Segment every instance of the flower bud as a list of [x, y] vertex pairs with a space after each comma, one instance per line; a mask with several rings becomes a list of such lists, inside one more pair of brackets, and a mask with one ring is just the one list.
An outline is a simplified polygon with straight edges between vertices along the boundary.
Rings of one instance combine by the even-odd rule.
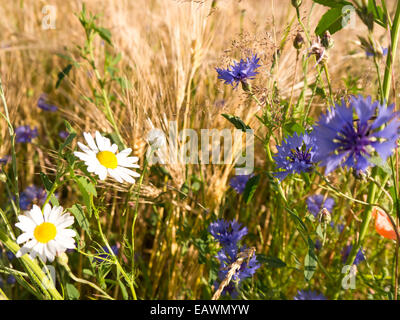
[[301, 6], [302, 2], [302, 0], [291, 0], [292, 5], [296, 8], [299, 8]]
[[68, 265], [68, 260], [69, 260], [67, 255], [64, 251], [63, 253], [57, 256], [57, 258], [60, 264], [64, 265]]
[[242, 89], [246, 92], [251, 93], [251, 85], [245, 81], [241, 81], [242, 87]]
[[304, 43], [304, 39], [300, 33], [297, 33], [297, 34], [293, 42], [293, 46], [298, 50], [299, 50], [303, 47]]
[[333, 39], [329, 31], [325, 31], [325, 32], [322, 37], [321, 42], [322, 46], [327, 49], [329, 49], [333, 47], [334, 43]]
[[325, 224], [329, 224], [331, 221], [331, 215], [329, 211], [325, 208], [324, 208], [319, 212], [318, 217], [318, 219], [321, 223]]

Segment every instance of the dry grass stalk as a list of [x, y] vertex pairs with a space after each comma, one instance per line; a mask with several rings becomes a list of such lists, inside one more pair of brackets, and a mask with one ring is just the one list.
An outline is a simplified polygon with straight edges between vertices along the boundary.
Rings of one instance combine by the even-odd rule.
[[226, 277], [221, 283], [218, 289], [214, 294], [212, 298], [212, 300], [218, 300], [223, 291], [226, 286], [228, 286], [232, 278], [240, 269], [242, 264], [247, 260], [247, 263], [255, 253], [256, 249], [254, 247], [250, 247], [239, 253], [235, 262], [225, 268], [229, 270]]

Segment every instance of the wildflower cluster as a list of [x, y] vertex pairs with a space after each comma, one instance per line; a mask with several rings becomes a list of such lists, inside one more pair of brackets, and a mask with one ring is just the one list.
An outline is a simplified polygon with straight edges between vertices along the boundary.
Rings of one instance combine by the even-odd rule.
[[397, 112], [394, 112], [394, 105], [387, 106], [376, 101], [372, 102], [371, 97], [364, 98], [360, 96], [350, 98], [349, 104], [342, 100], [341, 104], [336, 104], [330, 111], [322, 115], [310, 134], [299, 135], [295, 133], [293, 137], [289, 137], [278, 147], [278, 152], [275, 157], [277, 167], [284, 170], [274, 173], [278, 179], [282, 180], [289, 174], [305, 172], [310, 172], [316, 164], [325, 167], [325, 175], [329, 174], [339, 166], [352, 168], [358, 173], [365, 171], [368, 167], [376, 165], [369, 159], [376, 154], [384, 161], [391, 155], [396, 146], [399, 135], [400, 122]]
[[[246, 227], [241, 228], [241, 226], [236, 220], [228, 221], [221, 219], [211, 223], [208, 229], [211, 234], [220, 244], [222, 248], [218, 253], [217, 257], [220, 262], [220, 270], [218, 276], [220, 281], [222, 281], [226, 278], [233, 263], [237, 260], [240, 253], [247, 249], [245, 246], [239, 246], [240, 241], [248, 232]], [[242, 263], [239, 270], [234, 274], [232, 280], [224, 289], [222, 293], [225, 294], [229, 293], [232, 297], [236, 297], [239, 294], [237, 290], [242, 280], [252, 276], [260, 266], [257, 261], [256, 256], [254, 254], [249, 260]], [[215, 283], [216, 287], [218, 287], [218, 283]]]
[[245, 60], [241, 59], [240, 62], [236, 62], [232, 65], [226, 69], [216, 68], [218, 75], [218, 79], [224, 80], [226, 84], [232, 85], [235, 89], [239, 83], [247, 84], [248, 80], [254, 79], [258, 72], [254, 71], [262, 65], [259, 64], [260, 58], [255, 55]]

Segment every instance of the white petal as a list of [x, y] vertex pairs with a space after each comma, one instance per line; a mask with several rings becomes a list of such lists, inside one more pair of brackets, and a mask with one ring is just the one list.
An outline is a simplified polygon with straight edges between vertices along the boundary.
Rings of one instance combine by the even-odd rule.
[[123, 179], [122, 178], [119, 174], [117, 169], [108, 169], [109, 174], [116, 180], [121, 183], [123, 183]]
[[47, 244], [47, 249], [49, 250], [51, 254], [55, 256], [57, 253], [56, 247], [56, 243], [55, 240], [50, 240]]
[[63, 237], [70, 237], [72, 239], [76, 236], [76, 232], [74, 230], [70, 229], [64, 229], [59, 232], [59, 234]]
[[92, 160], [93, 158], [94, 152], [93, 154], [80, 152], [76, 151], [75, 153], [74, 151], [74, 155], [80, 159], [81, 160], [87, 162]]
[[140, 174], [132, 170], [126, 168], [120, 167], [117, 168], [120, 173], [120, 174], [133, 176], [134, 177], [140, 177]]
[[33, 238], [33, 233], [31, 233], [25, 232], [27, 233], [22, 233], [17, 239], [17, 243], [20, 244], [29, 240]]
[[34, 239], [26, 243], [25, 244], [24, 246], [20, 248], [20, 250], [16, 253], [16, 257], [19, 258], [30, 251], [37, 243], [38, 242]]
[[98, 175], [100, 179], [101, 180], [105, 180], [107, 176], [107, 169], [104, 167], [99, 167], [99, 170]]
[[84, 153], [89, 154], [91, 154], [89, 153], [95, 151], [89, 148], [89, 147], [85, 145], [80, 142], [77, 143], [79, 147]]
[[89, 146], [92, 150], [98, 152], [98, 147], [97, 147], [95, 142], [91, 134], [89, 133], [84, 133], [83, 135]]
[[50, 214], [48, 222], [55, 224], [56, 224], [56, 222], [61, 215], [63, 211], [63, 208], [60, 206], [56, 207], [54, 207]]
[[[116, 170], [119, 175], [120, 175], [122, 179], [129, 183], [133, 184], [135, 183], [135, 179], [133, 179], [129, 173], [131, 170], [120, 167], [119, 166]], [[125, 170], [127, 171], [124, 171]]]
[[43, 248], [44, 256], [47, 257], [50, 262], [53, 262], [55, 257], [55, 256], [49, 249], [48, 243], [43, 246]]
[[118, 165], [126, 167], [134, 167], [139, 168], [139, 166], [138, 164], [134, 164], [138, 161], [138, 157], [125, 157], [120, 155], [122, 154], [117, 154]]
[[23, 231], [27, 232], [32, 231], [33, 231], [36, 226], [36, 225], [32, 219], [31, 218], [24, 215], [19, 215], [18, 218], [20, 222], [15, 224], [15, 226], [16, 226]]
[[43, 262], [46, 262], [47, 258], [45, 254], [45, 244], [41, 243], [38, 243], [38, 245], [34, 247], [32, 251], [36, 251], [39, 256]]
[[104, 151], [106, 147], [106, 143], [103, 138], [101, 134], [100, 134], [97, 130], [95, 134], [96, 140], [96, 141], [98, 148], [100, 151]]
[[110, 147], [109, 151], [113, 152], [115, 154], [118, 150], [118, 146], [115, 144], [114, 144]]
[[50, 204], [47, 203], [44, 208], [43, 213], [44, 217], [44, 221], [49, 221], [49, 217], [52, 211], [52, 208], [51, 208]]
[[39, 225], [43, 223], [44, 222], [44, 218], [41, 210], [37, 205], [33, 205], [32, 209], [28, 212], [31, 218], [32, 218], [36, 225]]
[[57, 222], [56, 227], [58, 229], [62, 229], [66, 228], [70, 226], [74, 223], [74, 217], [72, 216], [70, 216], [62, 220]]
[[123, 150], [120, 152], [121, 157], [122, 156], [123, 156], [127, 157], [132, 151], [132, 149], [131, 148], [127, 148]]

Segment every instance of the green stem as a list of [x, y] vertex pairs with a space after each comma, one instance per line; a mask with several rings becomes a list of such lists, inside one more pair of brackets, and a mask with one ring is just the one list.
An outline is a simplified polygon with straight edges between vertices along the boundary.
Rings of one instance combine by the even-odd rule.
[[99, 287], [95, 284], [91, 282], [84, 279], [79, 278], [74, 275], [71, 270], [67, 263], [64, 262], [63, 259], [58, 259], [59, 263], [64, 267], [70, 277], [76, 282], [88, 285], [90, 286], [101, 293], [102, 294], [108, 299], [110, 300], [114, 300], [114, 299]]
[[97, 208], [93, 207], [95, 216], [97, 221], [99, 231], [100, 235], [108, 250], [108, 251], [113, 257], [117, 268], [121, 273], [127, 282], [131, 290], [134, 300], [138, 300], [136, 294], [132, 280], [126, 273], [123, 269], [113, 251], [109, 243], [102, 230], [101, 224]]
[[327, 81], [327, 84], [329, 89], [329, 93], [331, 101], [332, 106], [334, 106], [334, 100], [333, 93], [332, 89], [331, 82], [328, 70], [327, 63], [325, 62], [323, 62], [323, 67]]
[[392, 69], [393, 61], [396, 56], [398, 42], [400, 26], [400, 1], [397, 1], [397, 6], [392, 28], [391, 31], [391, 43], [387, 57], [386, 62], [386, 66], [383, 84], [383, 100], [387, 102], [389, 98], [390, 89], [391, 85], [392, 77]]
[[[48, 278], [35, 260], [31, 259], [29, 255], [25, 254], [20, 258], [25, 266], [26, 270], [31, 274], [31, 278], [47, 297], [54, 300], [63, 300], [63, 298], [54, 286], [53, 282]], [[0, 240], [9, 250], [15, 254], [19, 251], [20, 247], [4, 233], [0, 230]]]
[[[140, 191], [146, 171], [147, 171], [148, 164], [147, 157], [145, 157], [145, 159], [142, 173], [139, 179], [136, 197], [135, 202], [135, 209], [133, 217], [132, 228], [131, 232], [132, 252], [132, 272], [135, 265], [134, 259], [135, 245], [135, 225], [137, 218], [138, 214], [139, 204]], [[152, 156], [155, 150], [152, 148], [148, 158], [150, 159]]]
[[93, 44], [93, 38], [94, 34], [92, 32], [91, 34], [88, 38], [89, 48], [89, 53], [91, 61], [90, 62], [91, 65], [95, 74], [98, 83], [99, 83], [101, 90], [101, 94], [104, 101], [105, 113], [105, 115], [108, 120], [111, 124], [118, 138], [119, 142], [124, 148], [125, 149], [127, 148], [121, 135], [115, 120], [110, 104], [107, 92], [106, 92], [104, 84], [104, 80], [101, 76], [98, 69], [97, 69], [94, 55]]
[[0, 78], [0, 96], [4, 107], [5, 113], [5, 118], [8, 126], [11, 144], [12, 163], [13, 173], [13, 180], [9, 180], [14, 189], [15, 199], [16, 207], [15, 205], [16, 211], [16, 215], [18, 215], [19, 211], [19, 201], [18, 180], [18, 176], [17, 163], [15, 147], [15, 134], [10, 118], [7, 103], [5, 97], [4, 91], [3, 89], [1, 77]]

